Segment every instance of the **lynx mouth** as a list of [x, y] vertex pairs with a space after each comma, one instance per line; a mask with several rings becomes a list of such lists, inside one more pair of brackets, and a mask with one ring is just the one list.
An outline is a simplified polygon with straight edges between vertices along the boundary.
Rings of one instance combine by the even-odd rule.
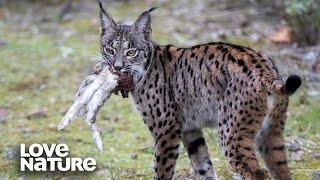
[[132, 74], [128, 72], [124, 72], [118, 71], [119, 72], [115, 71], [117, 72], [113, 72], [118, 75], [119, 79], [118, 80], [118, 87], [120, 90], [124, 90], [129, 91], [133, 90], [134, 87], [133, 74]]

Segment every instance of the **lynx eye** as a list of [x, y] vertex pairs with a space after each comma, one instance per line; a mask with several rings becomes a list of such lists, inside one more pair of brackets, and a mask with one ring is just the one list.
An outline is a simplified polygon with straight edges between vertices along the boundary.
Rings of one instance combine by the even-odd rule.
[[115, 50], [111, 48], [106, 46], [107, 47], [103, 47], [105, 48], [103, 49], [105, 53], [111, 56], [113, 56], [115, 54]]
[[138, 53], [139, 52], [135, 49], [130, 49], [124, 54], [128, 57], [135, 57]]

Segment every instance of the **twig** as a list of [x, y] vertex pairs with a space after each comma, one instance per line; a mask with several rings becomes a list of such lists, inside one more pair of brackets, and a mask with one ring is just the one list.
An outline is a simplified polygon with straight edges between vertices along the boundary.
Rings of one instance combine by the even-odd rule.
[[72, 7], [73, 0], [65, 0], [65, 2], [64, 2], [58, 15], [58, 18], [59, 22], [62, 21], [63, 17], [69, 12], [71, 11]]

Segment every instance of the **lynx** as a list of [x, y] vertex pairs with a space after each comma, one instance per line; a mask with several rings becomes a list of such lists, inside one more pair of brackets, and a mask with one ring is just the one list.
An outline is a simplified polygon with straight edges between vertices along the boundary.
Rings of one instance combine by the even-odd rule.
[[103, 8], [100, 1], [101, 37], [101, 52], [105, 62], [113, 66], [117, 71], [131, 73], [134, 79], [134, 88], [130, 92], [141, 115], [154, 140], [154, 179], [173, 179], [175, 167], [181, 140], [186, 149], [197, 179], [217, 179], [203, 135], [202, 128], [218, 126], [218, 132], [224, 153], [232, 168], [245, 179], [265, 179], [265, 174], [259, 165], [254, 149], [256, 145], [273, 179], [291, 179], [286, 157], [283, 133], [289, 96], [294, 93], [301, 83], [301, 78], [297, 75], [290, 75], [286, 81], [282, 80], [273, 61], [267, 56], [250, 48], [221, 42], [208, 43], [186, 48], [178, 47], [171, 45], [159, 45], [151, 40], [151, 12], [156, 8], [151, 8], [140, 15], [133, 25], [117, 24]]

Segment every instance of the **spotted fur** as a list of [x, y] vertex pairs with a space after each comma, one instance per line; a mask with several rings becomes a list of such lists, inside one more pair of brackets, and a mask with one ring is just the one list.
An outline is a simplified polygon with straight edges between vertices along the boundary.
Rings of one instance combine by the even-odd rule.
[[[172, 179], [174, 175], [175, 164], [178, 157], [179, 146], [181, 141], [186, 149], [198, 179], [216, 179], [216, 176], [201, 128], [218, 126], [221, 143], [226, 157], [235, 171], [241, 174], [244, 179], [264, 179], [265, 175], [258, 163], [253, 145], [257, 145], [261, 155], [274, 179], [290, 179], [290, 173], [288, 168], [283, 136], [283, 132], [288, 101], [288, 96], [294, 92], [301, 84], [301, 78], [295, 75], [289, 76], [288, 81], [283, 82], [273, 61], [267, 56], [249, 48], [220, 42], [216, 42], [198, 45], [188, 48], [182, 48], [171, 45], [161, 46], [150, 40], [151, 26], [150, 13], [153, 9], [144, 12], [132, 26], [116, 24], [101, 7], [102, 32], [101, 37], [102, 55], [112, 66], [118, 66], [119, 71], [126, 71], [132, 73], [135, 78], [135, 87], [131, 93], [134, 99], [137, 108], [141, 113], [144, 122], [150, 131], [153, 138], [155, 151], [154, 166], [155, 179]], [[125, 57], [125, 51], [131, 48], [139, 49], [138, 55], [132, 58]], [[107, 46], [111, 46], [115, 52], [111, 57], [102, 50]]]

